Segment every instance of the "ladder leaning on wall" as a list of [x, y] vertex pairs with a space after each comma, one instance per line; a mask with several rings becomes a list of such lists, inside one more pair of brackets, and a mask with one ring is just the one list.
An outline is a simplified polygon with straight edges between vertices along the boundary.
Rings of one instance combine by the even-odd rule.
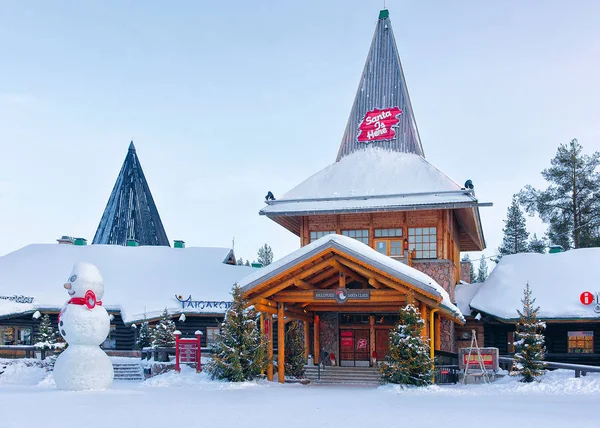
[[469, 373], [469, 368], [471, 364], [471, 356], [474, 349], [477, 354], [477, 361], [480, 369], [480, 373], [472, 373], [475, 375], [482, 376], [484, 383], [490, 383], [488, 376], [487, 370], [485, 368], [482, 356], [477, 341], [476, 330], [471, 330], [472, 335], [471, 344], [469, 348], [469, 352], [467, 358], [467, 363], [466, 361], [463, 377], [463, 384], [467, 383], [466, 382], [467, 376]]

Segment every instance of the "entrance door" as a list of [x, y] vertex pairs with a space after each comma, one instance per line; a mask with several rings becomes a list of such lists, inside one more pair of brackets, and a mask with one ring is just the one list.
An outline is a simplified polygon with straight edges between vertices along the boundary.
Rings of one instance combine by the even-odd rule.
[[369, 356], [370, 352], [369, 339], [370, 339], [369, 330], [363, 329], [340, 329], [340, 366], [369, 366]]
[[376, 338], [375, 343], [377, 359], [379, 362], [384, 360], [387, 354], [389, 346], [389, 329], [377, 329], [375, 333]]

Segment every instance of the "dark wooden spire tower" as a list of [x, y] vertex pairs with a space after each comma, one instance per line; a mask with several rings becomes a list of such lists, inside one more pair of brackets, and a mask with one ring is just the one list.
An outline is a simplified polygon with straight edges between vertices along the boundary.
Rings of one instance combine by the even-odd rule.
[[[416, 124], [400, 59], [393, 33], [388, 9], [380, 10], [378, 22], [348, 121], [336, 160], [338, 161], [343, 157], [355, 151], [370, 147], [378, 147], [394, 151], [417, 154], [424, 157], [424, 153]], [[363, 130], [361, 139], [361, 125], [374, 118], [380, 110], [384, 114], [395, 108], [392, 118], [392, 132], [379, 132], [372, 138], [365, 138], [367, 131]]]
[[169, 246], [169, 242], [160, 217], [138, 158], [132, 141], [129, 147], [128, 152], [115, 184], [93, 240], [93, 244], [103, 244], [126, 245], [128, 240], [135, 240], [140, 245]]

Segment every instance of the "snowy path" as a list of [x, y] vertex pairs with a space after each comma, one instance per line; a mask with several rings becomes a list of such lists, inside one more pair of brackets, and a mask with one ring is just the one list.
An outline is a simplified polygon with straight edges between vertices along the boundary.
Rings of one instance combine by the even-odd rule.
[[594, 410], [600, 399], [600, 376], [572, 380], [564, 374], [557, 375], [540, 385], [524, 386], [511, 380], [492, 386], [470, 386], [434, 387], [428, 390], [396, 391], [392, 388], [348, 387], [256, 384], [252, 383], [233, 385], [214, 382], [188, 375], [162, 377], [143, 383], [116, 382], [111, 390], [102, 392], [58, 392], [47, 379], [39, 385], [0, 385], [1, 428], [30, 426], [59, 427], [63, 428], [120, 426], [133, 427], [170, 427], [177, 421], [188, 427], [290, 427], [348, 427], [417, 426], [421, 428], [447, 426], [456, 427], [480, 423], [487, 428], [505, 427], [516, 421], [535, 420], [537, 426], [548, 428], [596, 425]]

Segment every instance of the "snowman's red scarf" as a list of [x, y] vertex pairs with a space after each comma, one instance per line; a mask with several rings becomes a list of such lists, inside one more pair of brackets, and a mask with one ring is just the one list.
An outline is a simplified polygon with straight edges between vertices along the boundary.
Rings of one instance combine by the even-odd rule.
[[[67, 303], [68, 304], [82, 305], [86, 305], [86, 299], [81, 297], [73, 297], [75, 298], [71, 298]], [[99, 301], [95, 302], [95, 305], [100, 306], [102, 306], [102, 301]]]

